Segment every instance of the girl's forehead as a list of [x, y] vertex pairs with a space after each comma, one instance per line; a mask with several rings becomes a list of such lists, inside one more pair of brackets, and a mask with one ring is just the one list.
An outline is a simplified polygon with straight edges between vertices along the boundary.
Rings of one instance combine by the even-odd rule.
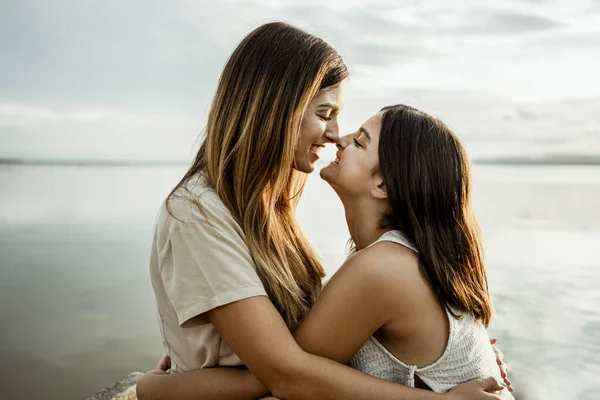
[[382, 113], [377, 113], [369, 118], [368, 120], [364, 122], [361, 128], [365, 129], [370, 132], [378, 134], [381, 127], [382, 117]]

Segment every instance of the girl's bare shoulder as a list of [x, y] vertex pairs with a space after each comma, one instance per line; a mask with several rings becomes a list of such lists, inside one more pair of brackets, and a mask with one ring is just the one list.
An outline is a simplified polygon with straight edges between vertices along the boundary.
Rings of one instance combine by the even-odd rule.
[[419, 271], [419, 261], [418, 254], [412, 250], [404, 246], [391, 242], [379, 242], [372, 246], [357, 252], [345, 262], [341, 269], [347, 270], [345, 273], [356, 274], [364, 278], [366, 283], [377, 286], [376, 290], [391, 290], [396, 291], [400, 288], [408, 289], [417, 282], [422, 282], [422, 278]]

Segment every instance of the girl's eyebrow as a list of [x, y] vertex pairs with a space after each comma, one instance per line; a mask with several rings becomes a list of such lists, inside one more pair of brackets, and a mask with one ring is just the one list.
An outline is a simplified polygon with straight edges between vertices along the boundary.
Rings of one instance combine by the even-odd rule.
[[368, 142], [371, 142], [371, 136], [369, 132], [363, 127], [360, 127], [359, 132], [364, 133], [366, 137]]

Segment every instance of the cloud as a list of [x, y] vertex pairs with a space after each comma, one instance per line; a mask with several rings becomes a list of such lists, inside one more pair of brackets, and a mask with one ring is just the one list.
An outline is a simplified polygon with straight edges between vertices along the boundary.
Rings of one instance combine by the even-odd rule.
[[113, 109], [80, 109], [58, 110], [45, 107], [14, 103], [0, 103], [0, 157], [103, 159], [154, 159], [174, 161], [186, 161], [186, 157], [195, 149], [195, 142], [201, 132], [202, 125], [198, 120], [187, 115], [136, 112]]
[[115, 123], [145, 125], [167, 124], [171, 124], [176, 126], [189, 124], [190, 120], [182, 116], [147, 114], [125, 113], [119, 110], [103, 109], [77, 109], [66, 111], [59, 111], [46, 107], [36, 106], [32, 106], [16, 103], [0, 103], [0, 126], [19, 126], [36, 125], [50, 123], [65, 123], [72, 122], [79, 123], [92, 122], [97, 123], [102, 121]]
[[35, 125], [47, 123], [54, 123], [68, 121], [84, 122], [101, 120], [107, 117], [107, 110], [85, 110], [66, 112], [58, 112], [46, 107], [38, 107], [22, 105], [15, 103], [0, 103], [0, 126], [18, 126]]
[[[567, 138], [594, 129], [600, 117], [588, 111], [596, 102], [570, 110], [571, 118], [548, 117], [542, 103], [593, 98], [600, 90], [597, 74], [600, 58], [594, 50], [600, 34], [596, 21], [600, 13], [599, 4], [584, 0], [575, 4], [556, 2], [539, 3], [510, 0], [489, 5], [473, 0], [450, 3], [444, 0], [404, 3], [393, 1], [291, 1], [256, 0], [211, 2], [170, 1], [169, 6], [158, 0], [120, 2], [113, 0], [35, 2], [31, 0], [5, 0], [0, 13], [0, 55], [0, 137], [2, 154], [43, 154], [65, 155], [71, 151], [91, 155], [147, 156], [168, 154], [180, 157], [201, 128], [223, 64], [241, 38], [264, 21], [284, 20], [322, 36], [342, 53], [351, 71], [351, 83], [344, 124], [352, 129], [377, 108], [390, 102], [417, 101], [454, 119], [471, 140], [500, 140], [516, 132], [546, 132], [549, 138], [558, 135]], [[524, 134], [522, 138], [540, 141], [539, 135]], [[546, 126], [546, 121], [553, 121], [557, 126]], [[480, 129], [487, 124], [494, 124], [493, 128]]]
[[484, 22], [480, 24], [472, 24], [466, 27], [464, 32], [483, 34], [512, 33], [524, 33], [561, 27], [562, 23], [558, 21], [548, 18], [531, 14], [512, 12], [496, 11], [498, 12], [477, 12], [472, 15], [471, 21], [475, 21], [483, 19]]

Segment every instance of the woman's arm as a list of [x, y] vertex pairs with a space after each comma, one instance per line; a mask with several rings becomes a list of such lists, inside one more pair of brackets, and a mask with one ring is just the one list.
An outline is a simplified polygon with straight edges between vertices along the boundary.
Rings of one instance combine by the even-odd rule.
[[[372, 377], [333, 361], [309, 354], [302, 350], [291, 335], [281, 317], [269, 300], [264, 297], [255, 297], [230, 304], [210, 311], [208, 317], [236, 353], [253, 373], [274, 396], [288, 400], [303, 399], [337, 399], [341, 398], [370, 399], [408, 399], [463, 398], [456, 392], [443, 395], [407, 387]], [[334, 350], [318, 345], [321, 340], [319, 331], [307, 328], [329, 316], [329, 307], [318, 307], [314, 316], [312, 311], [297, 333], [300, 341], [317, 351], [325, 350], [331, 357], [341, 361], [350, 358], [366, 340], [385, 321], [385, 312], [367, 312], [370, 308], [361, 304], [367, 298], [376, 305], [385, 300], [385, 296], [368, 290], [378, 277], [344, 273], [340, 276], [341, 271], [354, 271], [361, 260], [354, 257], [354, 267], [345, 266], [328, 285], [324, 294], [329, 293], [320, 303], [326, 303], [339, 295], [338, 290], [354, 290], [351, 296], [339, 296], [350, 299], [348, 303], [340, 304], [347, 309], [339, 311], [345, 315], [335, 315], [335, 333], [340, 327], [351, 330], [360, 329], [359, 334], [336, 336], [343, 343], [335, 343], [334, 329], [324, 332], [327, 342]], [[245, 371], [218, 368], [195, 371], [181, 374], [158, 376], [146, 375], [137, 388], [140, 400], [165, 398], [176, 399], [253, 398], [265, 396], [267, 391], [251, 380], [251, 374], [245, 375]], [[496, 390], [502, 388], [493, 380], [478, 380], [461, 389], [470, 390], [472, 399], [498, 399], [495, 395], [485, 393], [483, 389]], [[234, 390], [234, 382], [238, 378], [240, 384], [235, 391], [244, 385], [255, 391], [244, 397], [222, 397]], [[348, 279], [368, 279], [353, 288]], [[345, 314], [353, 314], [358, 323], [351, 323]], [[158, 397], [162, 390], [166, 397]]]
[[[439, 394], [407, 387], [369, 376], [333, 361], [304, 352], [295, 341], [277, 310], [266, 297], [260, 296], [239, 301], [212, 310], [208, 313], [208, 317], [234, 351], [273, 396], [287, 400], [314, 399], [337, 399], [341, 398], [370, 399], [374, 398], [395, 400], [410, 399], [437, 399]], [[236, 398], [223, 384], [239, 379], [244, 380], [240, 386], [245, 386], [250, 375], [244, 375], [244, 371], [220, 368], [195, 371], [197, 377], [203, 372], [203, 391], [196, 390], [191, 377], [193, 373], [156, 376], [153, 383], [148, 379], [140, 381], [137, 388], [139, 400], [164, 398], [177, 399], [201, 399], [218, 398], [222, 394]], [[164, 382], [171, 377], [168, 387], [160, 388], [160, 378]], [[246, 398], [262, 397], [268, 394], [255, 392]], [[218, 376], [218, 381], [207, 381]], [[211, 375], [216, 372], [223, 375]]]

